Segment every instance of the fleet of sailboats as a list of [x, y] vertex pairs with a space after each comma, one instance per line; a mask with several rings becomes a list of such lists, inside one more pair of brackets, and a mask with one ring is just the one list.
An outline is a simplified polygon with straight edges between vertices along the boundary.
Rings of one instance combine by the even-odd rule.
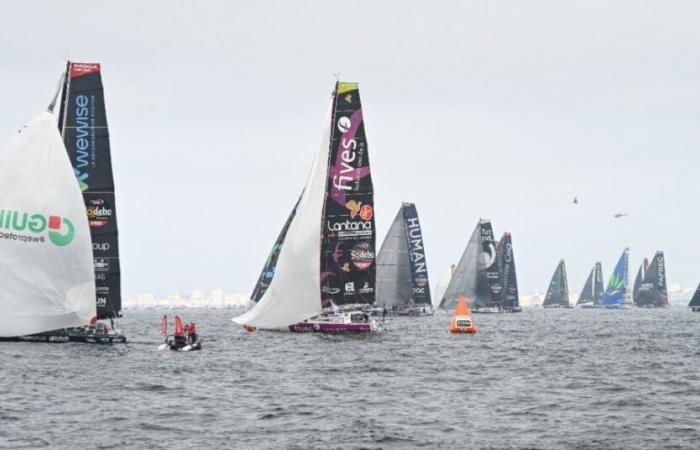
[[[29, 122], [0, 147], [0, 290], [0, 340], [63, 342], [126, 343], [114, 320], [122, 317], [119, 249], [111, 155], [100, 64], [68, 62], [57, 94], [47, 110]], [[364, 120], [358, 83], [336, 82], [324, 124], [321, 146], [316, 154], [309, 177], [271, 249], [251, 295], [252, 308], [231, 320], [249, 330], [281, 330], [293, 332], [380, 332], [386, 315], [433, 315], [433, 306], [423, 236], [416, 205], [406, 202], [401, 205], [375, 258], [376, 236], [374, 195]], [[479, 219], [438, 305], [440, 309], [455, 310], [450, 332], [477, 332], [470, 313], [521, 312], [512, 239], [507, 232], [496, 242], [490, 219]], [[629, 249], [623, 250], [605, 290], [601, 262], [596, 262], [589, 274], [576, 304], [584, 308], [626, 309], [633, 305], [645, 308], [668, 307], [665, 256], [661, 250], [640, 265], [631, 293], [628, 288]], [[542, 307], [547, 308], [571, 308], [566, 266], [562, 258], [553, 274]], [[688, 306], [700, 312], [700, 284]], [[111, 327], [98, 323], [109, 319]]]

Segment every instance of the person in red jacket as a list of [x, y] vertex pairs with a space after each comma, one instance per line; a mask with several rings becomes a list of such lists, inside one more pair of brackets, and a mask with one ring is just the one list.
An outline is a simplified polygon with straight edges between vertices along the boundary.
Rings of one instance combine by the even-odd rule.
[[187, 332], [189, 336], [190, 341], [193, 345], [196, 341], [196, 329], [195, 325], [193, 321], [191, 321], [187, 327]]

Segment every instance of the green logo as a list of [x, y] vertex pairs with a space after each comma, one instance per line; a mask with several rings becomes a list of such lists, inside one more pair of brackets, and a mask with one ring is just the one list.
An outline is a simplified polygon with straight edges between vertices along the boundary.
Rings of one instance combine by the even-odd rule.
[[[45, 242], [43, 234], [48, 230], [48, 238], [55, 245], [61, 247], [69, 245], [73, 240], [75, 236], [75, 228], [72, 222], [67, 218], [53, 215], [48, 217], [42, 214], [31, 214], [14, 210], [8, 210], [0, 209], [0, 230], [4, 229], [19, 232], [30, 232], [31, 234], [24, 235], [7, 234], [7, 239], [18, 240], [25, 242]], [[32, 234], [40, 236], [32, 236]]]

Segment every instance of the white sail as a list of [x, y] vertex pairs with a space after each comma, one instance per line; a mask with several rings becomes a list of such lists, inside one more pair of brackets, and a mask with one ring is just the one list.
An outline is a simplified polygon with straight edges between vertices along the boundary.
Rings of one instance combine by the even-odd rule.
[[88, 324], [96, 314], [96, 300], [92, 250], [92, 245], [84, 202], [54, 116], [48, 113], [42, 113], [0, 147], [0, 337], [11, 337]]
[[318, 315], [322, 312], [320, 282], [321, 226], [329, 159], [331, 128], [331, 111], [330, 108], [325, 121], [323, 139], [305, 188], [299, 202], [296, 213], [289, 227], [276, 265], [274, 277], [264, 295], [251, 310], [233, 319], [237, 323], [263, 329], [273, 329], [286, 327]]

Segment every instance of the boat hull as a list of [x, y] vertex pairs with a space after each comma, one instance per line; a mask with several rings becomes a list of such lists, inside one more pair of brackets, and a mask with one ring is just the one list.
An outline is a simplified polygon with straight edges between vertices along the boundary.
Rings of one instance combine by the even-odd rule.
[[585, 304], [581, 304], [580, 307], [580, 308], [585, 309], [598, 309], [602, 308], [602, 306], [589, 303]]
[[291, 325], [287, 328], [289, 332], [298, 333], [363, 333], [379, 331], [379, 327], [376, 322], [373, 321], [365, 323], [348, 323], [324, 321], [307, 321]]
[[116, 334], [112, 335], [108, 334], [95, 334], [73, 333], [62, 333], [44, 333], [32, 335], [13, 337], [0, 337], [0, 342], [29, 342], [52, 343], [56, 344], [61, 343], [79, 343], [107, 345], [112, 344], [123, 344], [127, 343], [127, 338], [123, 335]]
[[696, 307], [690, 307], [692, 308], [692, 312], [700, 312], [700, 306]]
[[523, 312], [523, 308], [520, 306], [514, 306], [512, 307], [508, 307], [504, 308], [504, 312], [509, 313], [519, 313]]
[[607, 309], [618, 310], [631, 309], [632, 307], [631, 305], [627, 304], [615, 304], [613, 305], [604, 305], [604, 308]]
[[499, 314], [505, 312], [499, 307], [494, 307], [496, 306], [492, 307], [476, 307], [471, 310], [472, 313], [485, 314]]

